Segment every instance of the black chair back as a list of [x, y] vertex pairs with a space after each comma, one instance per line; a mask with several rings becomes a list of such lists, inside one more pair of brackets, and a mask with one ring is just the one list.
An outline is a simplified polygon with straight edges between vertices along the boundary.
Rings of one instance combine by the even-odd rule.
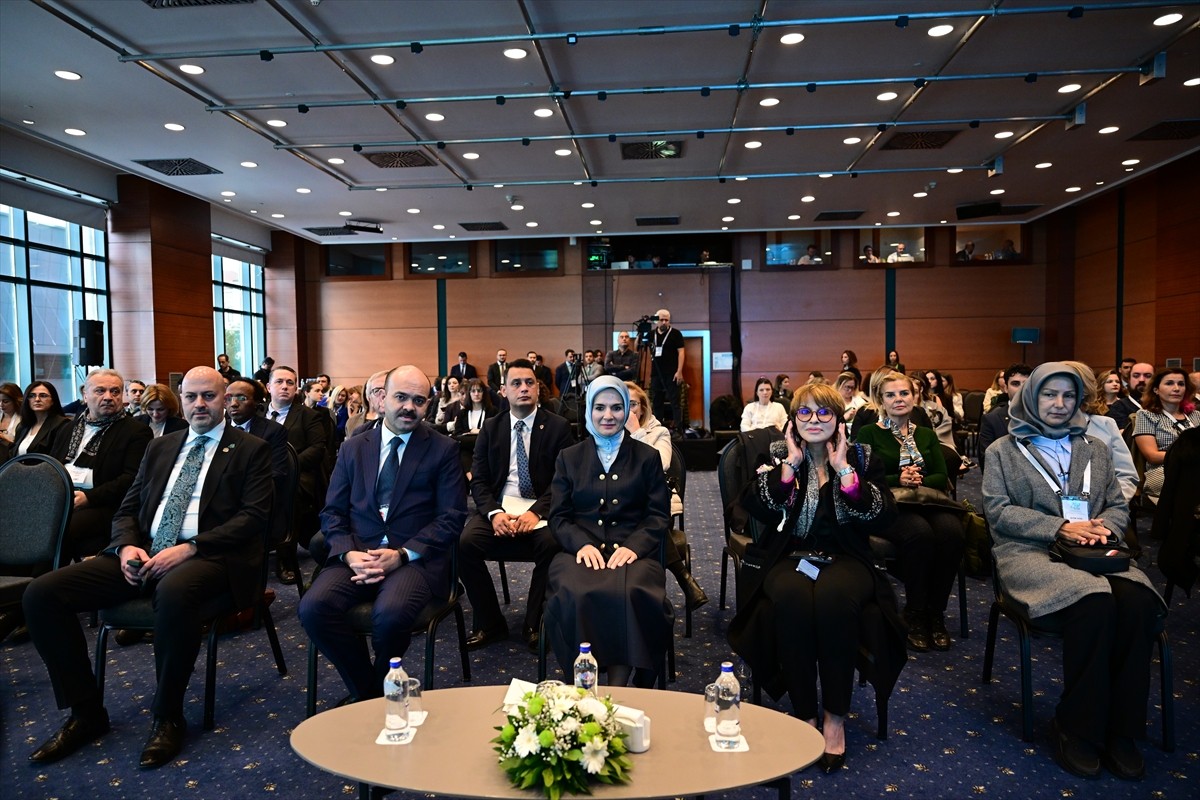
[[52, 565], [55, 570], [60, 565], [62, 541], [73, 507], [73, 484], [62, 465], [55, 459], [43, 454], [29, 454], [15, 457], [0, 466], [0, 551], [3, 563], [15, 566]]

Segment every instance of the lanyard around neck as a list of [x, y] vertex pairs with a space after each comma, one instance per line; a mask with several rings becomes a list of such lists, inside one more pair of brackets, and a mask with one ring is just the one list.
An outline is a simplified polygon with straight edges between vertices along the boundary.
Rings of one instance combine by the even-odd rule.
[[[1062, 496], [1067, 488], [1065, 484], [1068, 479], [1064, 479], [1064, 485], [1060, 485], [1048, 472], [1039, 460], [1034, 456], [1023, 442], [1017, 442], [1018, 447], [1024, 456], [1034, 467], [1057, 495]], [[1081, 495], [1086, 498], [1090, 496], [1091, 468], [1091, 461], [1090, 456], [1085, 469]]]

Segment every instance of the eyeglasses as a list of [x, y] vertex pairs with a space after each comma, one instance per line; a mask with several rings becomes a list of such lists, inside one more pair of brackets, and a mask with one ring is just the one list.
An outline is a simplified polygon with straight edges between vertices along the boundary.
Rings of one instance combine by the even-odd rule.
[[817, 420], [822, 423], [827, 423], [834, 419], [836, 413], [831, 409], [823, 407], [814, 410], [804, 406], [796, 408], [795, 415], [800, 422], [807, 422], [815, 415]]
[[234, 395], [226, 395], [226, 403], [233, 401], [240, 403], [245, 403], [254, 398], [248, 396], [240, 394]]
[[31, 393], [26, 396], [32, 399], [52, 399], [52, 395], [48, 393]]

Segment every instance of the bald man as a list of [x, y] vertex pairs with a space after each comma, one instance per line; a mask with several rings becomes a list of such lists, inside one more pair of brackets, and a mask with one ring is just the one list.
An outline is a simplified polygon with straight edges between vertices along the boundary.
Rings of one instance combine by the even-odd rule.
[[679, 385], [682, 381], [686, 353], [682, 334], [671, 326], [671, 312], [665, 308], [657, 311], [658, 324], [651, 336], [652, 355], [651, 392], [654, 416], [662, 423], [678, 431], [685, 427], [680, 399]]
[[274, 496], [269, 444], [224, 421], [225, 382], [216, 369], [207, 366], [190, 369], [181, 383], [182, 410], [190, 428], [155, 439], [148, 447], [131, 486], [112, 521], [112, 542], [96, 557], [46, 574], [31, 582], [22, 600], [31, 637], [45, 663], [59, 708], [71, 708], [71, 716], [28, 760], [41, 765], [63, 758], [109, 731], [108, 715], [95, 682], [78, 614], [145, 596], [153, 598], [155, 614], [154, 647], [157, 685], [152, 704], [154, 724], [138, 765], [144, 769], [158, 767], [174, 759], [182, 747], [186, 725], [183, 712], [184, 695], [200, 647], [202, 622], [251, 604], [258, 586], [267, 524]]
[[[356, 701], [380, 696], [390, 657], [402, 657], [410, 644], [410, 628], [433, 596], [448, 596], [450, 556], [466, 521], [466, 489], [458, 443], [421, 423], [430, 397], [430, 384], [423, 371], [412, 365], [394, 368], [386, 377], [383, 425], [345, 440], [339, 452], [321, 517], [329, 550], [325, 563], [299, 604], [300, 621], [316, 647], [333, 663]], [[348, 610], [366, 601], [374, 604], [372, 642], [375, 658], [373, 663], [362, 640], [346, 622]]]

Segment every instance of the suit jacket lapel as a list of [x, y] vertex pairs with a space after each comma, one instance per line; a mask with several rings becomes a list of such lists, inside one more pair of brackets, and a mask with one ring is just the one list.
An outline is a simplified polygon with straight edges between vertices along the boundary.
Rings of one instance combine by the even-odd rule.
[[202, 489], [199, 510], [200, 517], [202, 517], [211, 501], [220, 478], [234, 456], [237, 435], [232, 424], [227, 423], [224, 432], [208, 469]]
[[[418, 465], [428, 449], [430, 441], [430, 434], [422, 425], [418, 425], [411, 435], [402, 453], [396, 482], [391, 496], [392, 500], [387, 517], [391, 519], [401, 504], [398, 500], [403, 497], [414, 474]], [[378, 441], [375, 450], [375, 462], [378, 470], [378, 455], [379, 449]]]

